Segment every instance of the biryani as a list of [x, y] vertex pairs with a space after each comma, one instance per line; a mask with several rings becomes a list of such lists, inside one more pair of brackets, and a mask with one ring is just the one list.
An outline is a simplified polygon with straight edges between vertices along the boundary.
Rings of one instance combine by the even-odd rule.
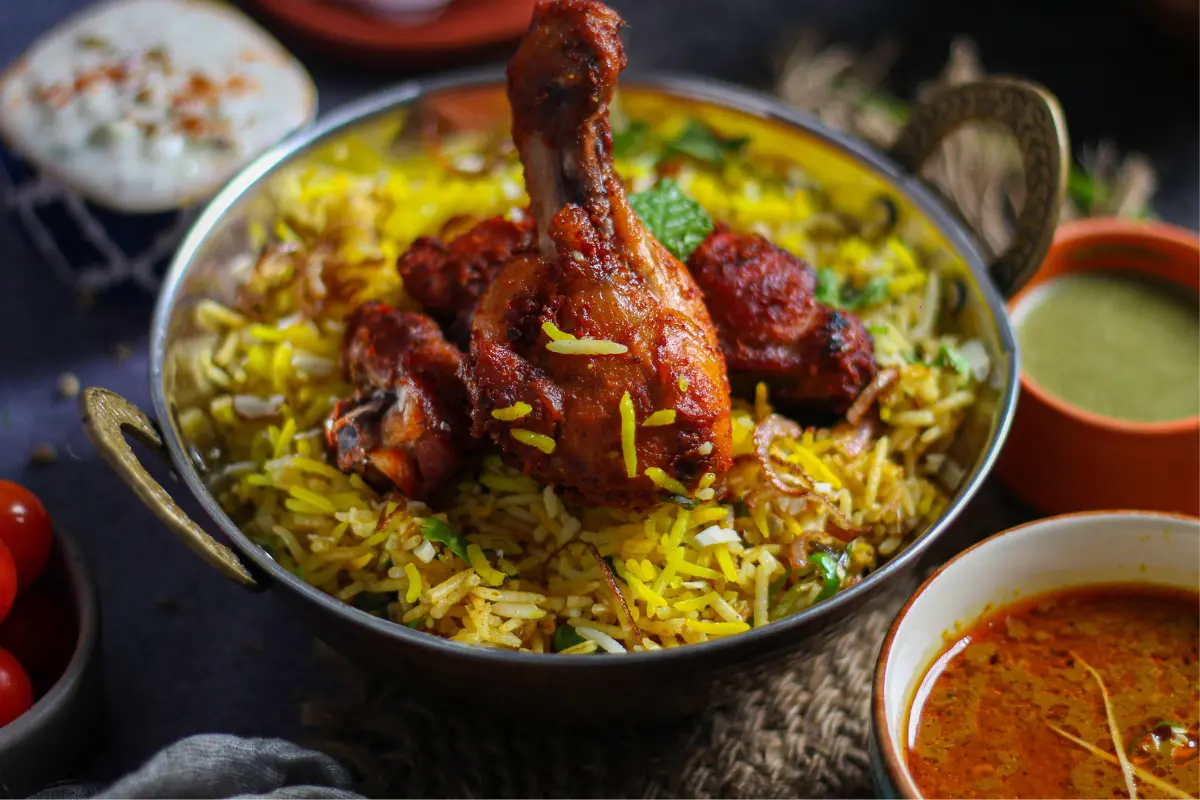
[[[659, 102], [642, 117], [623, 112], [614, 100], [612, 153], [632, 202], [668, 184], [721, 230], [759, 235], [814, 267], [818, 300], [855, 315], [869, 332], [876, 371], [850, 409], [836, 416], [788, 415], [794, 403], [774, 403], [772, 381], [735, 382], [729, 405], [731, 466], [723, 476], [708, 471], [689, 484], [659, 468], [644, 471], [659, 491], [653, 504], [593, 504], [567, 484], [540, 480], [493, 439], [476, 437], [460, 468], [435, 499], [419, 499], [340, 466], [326, 432], [337, 405], [357, 390], [343, 363], [347, 319], [367, 303], [420, 312], [396, 264], [421, 236], [451, 241], [481, 219], [525, 220], [530, 208], [521, 161], [503, 130], [439, 131], [436, 137], [400, 135], [387, 146], [347, 137], [275, 175], [269, 186], [274, 218], [249, 224], [250, 254], [233, 265], [240, 289], [230, 302], [202, 301], [193, 310], [199, 334], [189, 344], [177, 393], [179, 429], [203, 462], [214, 495], [249, 536], [298, 577], [346, 603], [410, 628], [466, 644], [528, 652], [576, 655], [664, 649], [738, 634], [805, 610], [860, 581], [940, 517], [963, 470], [946, 453], [991, 369], [982, 343], [938, 328], [954, 256], [916, 236], [888, 198], [826, 191], [798, 162], [759, 152], [755, 141], [721, 134], [692, 108]], [[622, 438], [673, 422], [673, 409], [634, 419], [621, 407]], [[516, 426], [526, 412], [519, 403], [491, 410], [492, 418]], [[556, 445], [515, 426], [509, 434], [532, 449]], [[412, 131], [413, 111], [395, 125]]]

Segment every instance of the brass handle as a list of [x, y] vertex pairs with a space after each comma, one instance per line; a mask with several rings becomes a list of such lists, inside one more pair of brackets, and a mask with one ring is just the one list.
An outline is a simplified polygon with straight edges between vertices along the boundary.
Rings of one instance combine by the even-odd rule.
[[193, 551], [227, 577], [248, 588], [257, 588], [259, 584], [233, 551], [216, 541], [186, 514], [141, 464], [124, 437], [127, 432], [146, 446], [159, 450], [165, 449], [163, 441], [151, 420], [131, 402], [107, 389], [92, 387], [85, 390], [80, 397], [80, 408], [85, 430], [92, 443], [116, 472], [150, 509]]
[[1015, 137], [1022, 157], [1026, 187], [1024, 204], [1010, 246], [988, 266], [992, 279], [1006, 297], [1012, 297], [1036, 272], [1051, 244], [1065, 193], [1069, 160], [1068, 136], [1064, 115], [1056, 98], [1045, 89], [1033, 83], [1009, 78], [992, 78], [945, 89], [928, 102], [917, 106], [890, 151], [892, 158], [915, 174], [942, 140], [960, 126], [969, 122], [985, 122], [1002, 126]]

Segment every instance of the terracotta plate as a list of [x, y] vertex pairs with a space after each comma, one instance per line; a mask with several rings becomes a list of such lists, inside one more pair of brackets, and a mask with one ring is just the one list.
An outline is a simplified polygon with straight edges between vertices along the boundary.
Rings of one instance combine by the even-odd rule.
[[369, 14], [339, 0], [254, 0], [262, 12], [288, 31], [317, 47], [354, 60], [378, 63], [428, 66], [484, 52], [515, 39], [527, 29], [536, 0], [454, 0], [442, 14], [429, 22], [407, 25]]

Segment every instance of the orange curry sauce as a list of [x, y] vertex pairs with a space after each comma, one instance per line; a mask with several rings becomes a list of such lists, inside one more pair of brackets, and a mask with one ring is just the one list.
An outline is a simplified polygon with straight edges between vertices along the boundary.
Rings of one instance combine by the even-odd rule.
[[[1110, 760], [1115, 751], [1101, 688], [1085, 664], [1095, 669], [1102, 677], [1129, 761], [1179, 789], [1181, 793], [1135, 778], [1137, 797], [1199, 796], [1200, 784], [1197, 749], [1200, 704], [1198, 647], [1200, 643], [1200, 594], [1167, 588], [1114, 584], [1045, 594], [996, 610], [969, 629], [939, 657], [921, 683], [908, 719], [908, 766], [919, 789], [927, 797], [1105, 798], [1130, 796], [1122, 770]], [[1055, 732], [1052, 725], [1099, 748], [1111, 757], [1106, 759]]]

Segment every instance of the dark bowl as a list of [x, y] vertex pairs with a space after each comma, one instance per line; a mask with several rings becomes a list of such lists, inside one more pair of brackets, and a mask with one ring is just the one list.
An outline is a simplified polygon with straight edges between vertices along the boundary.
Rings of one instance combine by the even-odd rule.
[[77, 636], [73, 655], [62, 676], [29, 710], [11, 723], [0, 728], [0, 796], [25, 797], [53, 781], [71, 778], [73, 769], [97, 742], [95, 731], [103, 709], [103, 688], [99, 606], [94, 584], [77, 542], [60, 532], [56, 532], [56, 541], [47, 572], [38, 583], [68, 600], [76, 622]]
[[[212, 496], [175, 419], [175, 357], [192, 332], [190, 308], [203, 297], [230, 298], [233, 288], [227, 264], [248, 248], [247, 222], [268, 219], [272, 208], [264, 184], [280, 167], [310, 157], [315, 150], [350, 134], [363, 139], [397, 127], [397, 114], [415, 103], [459, 97], [472, 109], [498, 108], [507, 115], [501, 72], [491, 70], [403, 85], [358, 103], [264, 155], [228, 185], [201, 216], [176, 257], [160, 298], [152, 328], [151, 389], [161, 431], [144, 415], [117, 395], [92, 388], [81, 403], [90, 435], [123, 478], [188, 545], [228, 577], [251, 588], [277, 587], [328, 643], [357, 662], [389, 670], [418, 693], [446, 705], [462, 703], [500, 713], [597, 721], [618, 716], [640, 719], [696, 710], [755, 683], [755, 674], [778, 667], [785, 657], [814, 651], [832, 629], [852, 625], [855, 614], [875, 594], [914, 568], [923, 552], [946, 530], [988, 473], [1009, 426], [1018, 387], [1014, 341], [1001, 298], [1017, 289], [1041, 260], [1053, 232], [1064, 187], [1066, 156], [1065, 128], [1056, 101], [1040, 88], [1016, 80], [998, 79], [953, 89], [914, 111], [909, 124], [890, 156], [762, 95], [705, 80], [658, 76], [627, 79], [621, 83], [623, 103], [680, 103], [692, 113], [751, 128], [764, 141], [778, 141], [781, 153], [799, 158], [817, 179], [823, 171], [870, 184], [893, 200], [901, 214], [917, 218], [936, 241], [957, 256], [963, 299], [947, 322], [985, 341], [996, 377], [970, 415], [951, 451], [965, 473], [946, 487], [953, 497], [943, 516], [908, 547], [858, 585], [789, 618], [722, 640], [661, 651], [571, 659], [469, 647], [408, 629], [349, 606], [301, 581], [248, 539]], [[1012, 130], [1020, 143], [1026, 164], [1027, 198], [1014, 247], [989, 265], [973, 235], [914, 174], [922, 161], [948, 132], [972, 120], [991, 121]], [[167, 451], [174, 467], [234, 548], [218, 544], [180, 510], [142, 468], [121, 436], [122, 428]]]

